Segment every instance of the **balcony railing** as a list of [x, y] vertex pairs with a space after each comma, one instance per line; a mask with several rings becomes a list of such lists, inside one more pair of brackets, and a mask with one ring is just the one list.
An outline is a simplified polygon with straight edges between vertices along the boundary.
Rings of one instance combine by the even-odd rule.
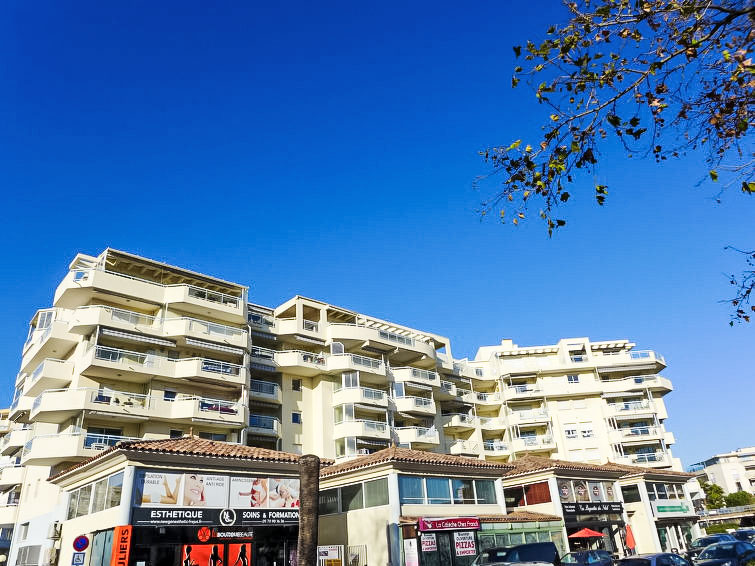
[[205, 334], [209, 336], [216, 336], [226, 338], [239, 338], [245, 335], [245, 330], [225, 325], [193, 318], [191, 317], [179, 317], [177, 318], [166, 319], [166, 322], [173, 320], [181, 320], [188, 321], [188, 327], [189, 331]]
[[254, 324], [259, 326], [274, 327], [275, 325], [275, 319], [271, 316], [266, 316], [258, 313], [250, 312], [248, 314], [248, 320], [250, 324]]
[[525, 396], [527, 395], [541, 393], [542, 391], [541, 387], [537, 384], [524, 384], [522, 385], [509, 386], [507, 389], [509, 395], [516, 396]]
[[449, 422], [454, 420], [458, 420], [462, 424], [474, 425], [476, 420], [475, 416], [462, 413], [449, 413], [442, 416]]
[[651, 409], [651, 404], [647, 399], [642, 401], [636, 401], [620, 403], [614, 403], [608, 404], [613, 410], [621, 412], [628, 411], [633, 411]]
[[414, 339], [410, 337], [403, 336], [399, 334], [394, 333], [382, 330], [378, 331], [379, 338], [380, 337], [400, 344], [412, 346], [414, 345]]
[[633, 350], [629, 352], [629, 354], [631, 359], [656, 359], [664, 363], [665, 363], [665, 358], [661, 355], [651, 350]]
[[39, 378], [43, 371], [46, 363], [66, 363], [66, 360], [57, 359], [53, 358], [47, 358], [42, 360], [38, 366], [32, 371], [27, 382], [27, 387], [35, 382]]
[[622, 437], [627, 437], [632, 438], [645, 436], [656, 435], [659, 433], [659, 428], [656, 426], [642, 426], [638, 427], [633, 427], [618, 429]]
[[365, 434], [382, 434], [387, 432], [389, 423], [381, 421], [375, 421], [364, 419], [351, 419], [349, 420], [343, 420], [335, 422], [335, 425], [353, 423], [361, 423]]
[[317, 322], [304, 319], [302, 322], [302, 327], [305, 331], [318, 332], [319, 328], [319, 324]]
[[382, 361], [377, 359], [355, 354], [343, 354], [350, 356], [352, 360], [355, 365], [360, 365], [372, 369], [379, 369], [382, 365]]
[[254, 346], [252, 346], [250, 352], [251, 357], [265, 360], [274, 361], [276, 351], [271, 349]]
[[493, 392], [487, 393], [481, 392], [477, 392], [476, 395], [477, 400], [481, 402], [496, 402], [501, 400], [501, 396], [500, 392]]
[[340, 391], [347, 390], [358, 390], [360, 393], [362, 398], [368, 401], [383, 401], [387, 396], [386, 392], [377, 389], [364, 387], [340, 387], [335, 390], [336, 393]]
[[545, 409], [529, 409], [527, 410], [515, 411], [511, 411], [510, 414], [511, 416], [519, 419], [520, 421], [524, 420], [528, 420], [549, 419], [549, 412]]
[[648, 463], [665, 462], [667, 459], [667, 454], [662, 451], [651, 453], [637, 453], [628, 455], [632, 463]]
[[508, 445], [502, 441], [494, 440], [484, 440], [483, 443], [484, 450], [488, 451], [497, 452], [508, 452]]
[[252, 414], [249, 418], [249, 426], [255, 428], [273, 431], [277, 432], [280, 428], [280, 421], [276, 417], [260, 415], [256, 415]]
[[176, 359], [159, 356], [115, 348], [97, 345], [95, 349], [95, 358], [110, 362], [124, 364], [133, 364], [140, 365], [146, 368], [155, 368], [168, 367], [164, 364], [172, 364], [184, 362], [191, 360], [199, 360], [201, 363], [200, 369], [207, 372], [235, 376], [240, 375], [243, 366], [223, 361], [206, 358], [180, 358]]
[[277, 398], [279, 394], [280, 388], [277, 383], [258, 380], [250, 380], [250, 391], [257, 394], [269, 396]]
[[99, 450], [103, 450], [114, 446], [120, 442], [125, 441], [140, 440], [136, 437], [118, 436], [86, 433], [84, 439], [83, 447], [87, 449]]
[[410, 403], [416, 408], [423, 409], [427, 409], [432, 408], [434, 403], [433, 399], [429, 398], [414, 396], [396, 396], [395, 398], [396, 400], [403, 399], [408, 399]]
[[417, 439], [421, 441], [422, 440], [433, 441], [437, 440], [438, 436], [438, 431], [433, 427], [395, 427], [394, 430], [398, 432], [399, 431], [413, 431]]

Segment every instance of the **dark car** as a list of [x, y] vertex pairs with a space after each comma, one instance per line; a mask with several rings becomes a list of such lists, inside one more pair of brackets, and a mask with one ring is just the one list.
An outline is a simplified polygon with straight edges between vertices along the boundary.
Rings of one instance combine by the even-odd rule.
[[755, 529], [740, 529], [731, 533], [732, 536], [738, 540], [755, 544]]
[[734, 542], [721, 542], [708, 546], [700, 553], [695, 561], [696, 566], [755, 566], [755, 546], [746, 542], [736, 541]]
[[525, 562], [530, 563], [535, 562], [552, 564], [555, 566], [561, 566], [561, 562], [557, 548], [553, 542], [543, 542], [541, 543], [535, 543], [523, 544], [510, 547], [497, 547], [489, 548], [481, 552], [474, 560], [473, 566], [478, 566], [507, 563], [521, 563]]
[[615, 561], [616, 566], [693, 566], [688, 560], [677, 554], [673, 553], [650, 553], [648, 554], [641, 554], [621, 559]]
[[697, 538], [692, 541], [687, 551], [686, 556], [688, 560], [693, 560], [709, 545], [721, 542], [735, 542], [736, 540], [731, 534], [712, 534], [706, 536]]
[[603, 550], [588, 550], [586, 551], [577, 551], [568, 553], [561, 557], [561, 561], [562, 565], [587, 566], [613, 566], [613, 559], [610, 552]]

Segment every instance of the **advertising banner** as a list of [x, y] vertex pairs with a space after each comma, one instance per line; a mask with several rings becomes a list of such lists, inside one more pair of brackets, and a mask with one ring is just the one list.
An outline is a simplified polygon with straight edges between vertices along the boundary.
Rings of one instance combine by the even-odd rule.
[[192, 472], [169, 472], [146, 470], [138, 470], [135, 479], [132, 506], [132, 525], [258, 525], [297, 524], [299, 519], [299, 478], [233, 476]]
[[405, 566], [419, 566], [419, 558], [417, 548], [417, 540], [414, 538], [410, 538], [403, 541], [404, 549], [404, 562]]
[[475, 540], [475, 535], [473, 531], [461, 531], [459, 532], [454, 532], [454, 543], [456, 556], [474, 556], [477, 554]]
[[674, 517], [695, 516], [696, 514], [692, 506], [684, 500], [676, 500], [660, 499], [651, 502], [653, 512], [656, 517]]
[[480, 530], [480, 520], [476, 517], [437, 518], [425, 518], [423, 517], [419, 519], [419, 531], [425, 531], [448, 530]]
[[433, 552], [437, 551], [437, 544], [436, 535], [433, 533], [421, 533], [421, 548], [422, 552]]
[[114, 528], [112, 541], [111, 566], [128, 566], [131, 543], [132, 529], [132, 525], [127, 525], [125, 526], [118, 526]]

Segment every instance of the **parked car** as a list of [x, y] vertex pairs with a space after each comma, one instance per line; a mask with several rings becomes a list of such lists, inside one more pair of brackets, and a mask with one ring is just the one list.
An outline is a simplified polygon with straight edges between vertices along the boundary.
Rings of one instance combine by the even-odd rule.
[[615, 561], [615, 566], [693, 566], [688, 560], [677, 554], [673, 553], [650, 553], [648, 554], [641, 554], [621, 559]]
[[472, 566], [480, 566], [495, 565], [515, 563], [527, 563], [532, 564], [561, 566], [561, 562], [557, 548], [553, 542], [542, 542], [517, 545], [510, 547], [497, 547], [489, 548], [481, 552], [473, 561]]
[[589, 550], [585, 551], [577, 551], [568, 553], [561, 557], [561, 561], [562, 565], [588, 566], [613, 566], [613, 560], [612, 555], [610, 552], [603, 550]]
[[731, 533], [732, 536], [738, 540], [755, 544], [755, 529], [739, 529]]
[[735, 542], [736, 540], [731, 534], [712, 534], [706, 536], [697, 538], [692, 541], [686, 554], [687, 559], [692, 561], [709, 545], [721, 542]]
[[740, 541], [733, 542], [722, 542], [713, 544], [706, 547], [697, 557], [694, 563], [698, 566], [755, 566], [755, 546], [749, 543]]

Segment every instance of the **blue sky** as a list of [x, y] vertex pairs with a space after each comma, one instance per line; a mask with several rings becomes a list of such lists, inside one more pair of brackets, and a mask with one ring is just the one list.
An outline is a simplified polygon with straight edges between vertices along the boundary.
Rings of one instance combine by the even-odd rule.
[[525, 89], [509, 89], [514, 45], [535, 37], [562, 15], [554, 1], [538, 0], [526, 3], [350, 3], [182, 3], [6, 2], [0, 18], [0, 137], [1, 235], [6, 243], [0, 286], [0, 366], [5, 384], [0, 400], [8, 404], [28, 323], [35, 310], [50, 305], [54, 289], [77, 251], [95, 254], [108, 245], [250, 285], [252, 301], [273, 306], [298, 293], [451, 337], [455, 356], [473, 355], [477, 347], [510, 338], [521, 345], [552, 343], [562, 337], [627, 338], [665, 354], [676, 390], [666, 397], [677, 454], [688, 464], [718, 452], [752, 444], [753, 326], [728, 327], [727, 308], [718, 302], [730, 293], [722, 273], [738, 269], [738, 258], [723, 251], [724, 245], [752, 246], [751, 220], [755, 202], [731, 191], [720, 206], [711, 202], [712, 186], [693, 187], [704, 170], [697, 156], [659, 168], [650, 161], [630, 161], [611, 154], [595, 180], [611, 184], [608, 205], [598, 209], [590, 193], [576, 194], [567, 210], [568, 228], [551, 241], [537, 222], [515, 229], [479, 219], [475, 211], [481, 196], [471, 188], [473, 178], [486, 170], [476, 152], [485, 146], [536, 137], [543, 114]]

